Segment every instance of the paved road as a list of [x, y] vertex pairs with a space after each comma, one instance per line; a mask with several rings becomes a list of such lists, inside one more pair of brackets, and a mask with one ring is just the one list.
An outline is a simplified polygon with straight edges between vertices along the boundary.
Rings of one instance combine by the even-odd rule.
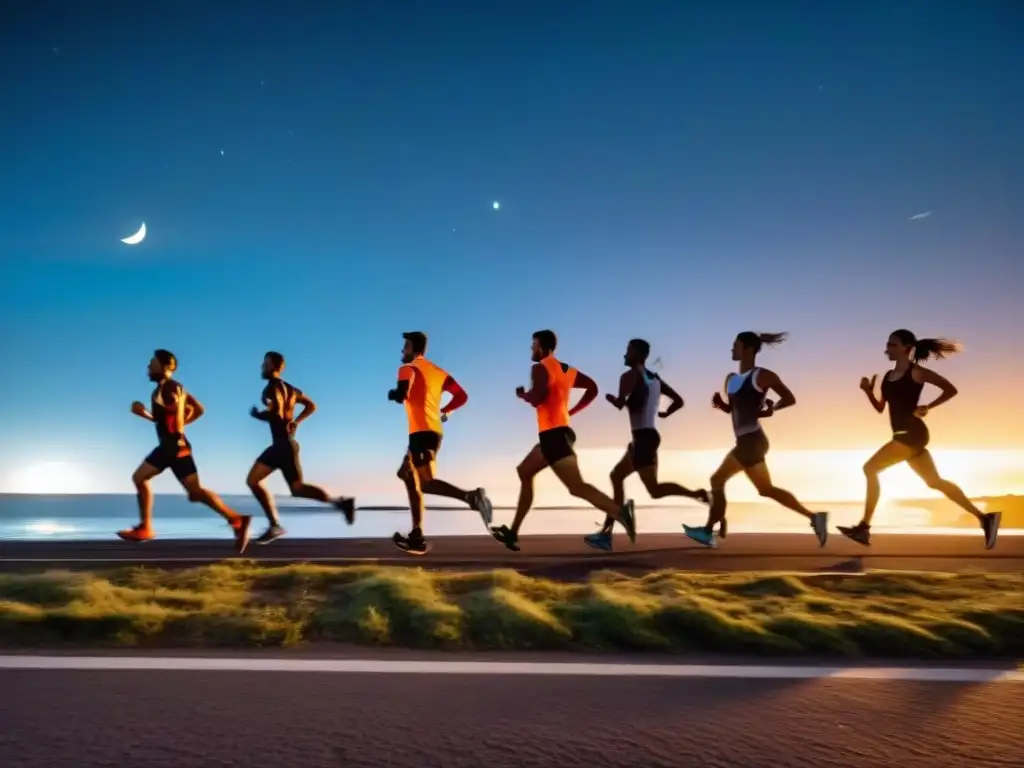
[[[716, 551], [699, 547], [678, 534], [647, 534], [632, 547], [622, 535], [615, 540], [619, 551], [609, 555], [588, 549], [579, 536], [529, 536], [522, 538], [522, 553], [512, 553], [484, 535], [433, 538], [434, 548], [426, 557], [408, 557], [384, 539], [282, 539], [267, 547], [251, 545], [245, 556], [262, 561], [408, 565], [447, 569], [514, 568], [530, 573], [560, 578], [576, 578], [598, 568], [613, 568], [626, 572], [643, 572], [668, 567], [696, 571], [772, 570], [805, 571], [858, 571], [866, 569], [906, 569], [948, 571], [980, 570], [1024, 573], [1024, 536], [1003, 536], [994, 550], [985, 552], [981, 535], [880, 535], [868, 550], [835, 534], [824, 549], [819, 548], [812, 534], [733, 534]], [[177, 567], [216, 562], [234, 557], [228, 540], [157, 540], [140, 545], [116, 541], [70, 542], [0, 542], [0, 570], [35, 569], [53, 567], [77, 569], [106, 568], [119, 564], [138, 563]]]
[[529, 766], [540, 768], [678, 768], [807, 768], [918, 768], [1011, 768], [1024, 756], [1024, 685], [839, 679], [782, 680], [474, 674], [233, 671], [131, 671], [0, 669], [0, 765], [22, 768], [234, 768], [340, 768], [463, 768]]

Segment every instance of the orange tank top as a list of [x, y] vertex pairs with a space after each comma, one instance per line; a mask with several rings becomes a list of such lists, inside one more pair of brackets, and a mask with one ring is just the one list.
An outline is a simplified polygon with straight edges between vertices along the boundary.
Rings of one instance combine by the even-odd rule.
[[546, 370], [548, 379], [546, 397], [536, 408], [538, 424], [538, 430], [542, 432], [561, 427], [568, 427], [570, 422], [569, 411], [569, 401], [572, 389], [576, 380], [577, 370], [561, 362], [549, 354], [540, 363]]
[[422, 357], [416, 357], [412, 362], [401, 366], [398, 376], [399, 381], [408, 381], [408, 392], [405, 403], [410, 433], [429, 431], [443, 434], [440, 410], [440, 403], [445, 383], [449, 376], [446, 371]]

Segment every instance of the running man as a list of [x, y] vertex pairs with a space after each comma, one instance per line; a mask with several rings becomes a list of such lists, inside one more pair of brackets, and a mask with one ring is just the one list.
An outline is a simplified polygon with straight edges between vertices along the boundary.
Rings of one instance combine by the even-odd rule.
[[[877, 412], [882, 413], [888, 403], [890, 421], [893, 437], [866, 462], [863, 469], [867, 482], [864, 516], [856, 526], [838, 526], [842, 534], [863, 545], [869, 546], [871, 522], [880, 496], [879, 473], [904, 461], [929, 487], [939, 491], [978, 520], [984, 533], [986, 549], [992, 549], [996, 543], [1001, 520], [1001, 512], [984, 513], [975, 506], [958, 486], [940, 476], [928, 448], [930, 438], [929, 431], [923, 419], [935, 408], [958, 395], [955, 386], [942, 376], [919, 365], [931, 357], [940, 359], [960, 351], [960, 345], [955, 342], [939, 338], [918, 339], [910, 330], [900, 329], [891, 333], [886, 346], [886, 356], [896, 364], [882, 379], [880, 399], [875, 396], [876, 376], [861, 379], [860, 386]], [[930, 384], [940, 389], [940, 395], [929, 405], [918, 405], [925, 384]]]
[[[775, 372], [756, 366], [756, 357], [764, 345], [773, 346], [785, 341], [786, 333], [758, 333], [747, 331], [736, 336], [732, 350], [732, 359], [739, 362], [738, 373], [730, 373], [725, 380], [726, 399], [717, 391], [712, 398], [713, 407], [731, 415], [736, 439], [736, 444], [710, 479], [712, 500], [707, 526], [701, 527], [683, 525], [684, 532], [690, 538], [708, 547], [716, 546], [713, 536], [714, 525], [725, 519], [726, 505], [725, 484], [736, 474], [744, 472], [762, 497], [769, 498], [807, 518], [821, 546], [825, 546], [828, 535], [828, 512], [810, 512], [790, 491], [776, 487], [772, 482], [766, 459], [769, 449], [769, 443], [760, 423], [760, 419], [771, 417], [775, 412], [795, 405], [795, 397]], [[779, 395], [779, 400], [774, 402], [766, 397], [770, 389]]]
[[[469, 396], [451, 375], [425, 358], [428, 337], [422, 332], [403, 333], [404, 343], [396, 388], [388, 392], [388, 400], [404, 404], [408, 419], [409, 437], [406, 455], [397, 473], [405, 485], [409, 498], [413, 529], [406, 537], [396, 531], [392, 541], [399, 548], [413, 555], [423, 555], [430, 549], [423, 533], [424, 494], [437, 495], [461, 501], [480, 514], [486, 528], [490, 526], [493, 514], [492, 506], [483, 487], [468, 492], [434, 476], [436, 459], [443, 437], [443, 424], [449, 415], [466, 404]], [[441, 408], [440, 401], [444, 392], [452, 395], [447, 404]]]
[[[294, 436], [298, 426], [316, 411], [315, 403], [301, 391], [280, 378], [286, 364], [283, 355], [271, 350], [264, 357], [261, 369], [261, 377], [268, 382], [262, 393], [263, 410], [253, 407], [249, 414], [255, 419], [269, 423], [272, 443], [257, 459], [250, 470], [246, 482], [268, 519], [268, 529], [254, 541], [259, 544], [267, 544], [286, 534], [280, 522], [275, 502], [262, 483], [274, 471], [280, 470], [293, 496], [331, 504], [343, 513], [347, 523], [352, 524], [355, 518], [355, 499], [350, 497], [332, 498], [323, 488], [305, 483], [299, 455], [300, 447]], [[296, 417], [295, 412], [296, 406], [302, 406], [302, 410]]]
[[137, 401], [131, 404], [131, 413], [154, 423], [159, 443], [131, 476], [137, 492], [140, 520], [137, 526], [116, 532], [124, 541], [145, 542], [154, 538], [152, 519], [153, 496], [149, 484], [151, 480], [167, 469], [171, 470], [186, 491], [190, 502], [204, 504], [222, 516], [232, 529], [238, 553], [243, 553], [248, 543], [252, 516], [239, 514], [226, 506], [219, 496], [201, 485], [190, 442], [185, 435], [185, 426], [194, 422], [204, 414], [204, 407], [172, 377], [178, 366], [175, 356], [167, 350], [158, 349], [149, 363], [148, 376], [156, 385], [151, 397], [151, 407], [148, 411], [143, 403]]
[[[624, 362], [628, 369], [620, 378], [618, 395], [608, 394], [606, 400], [621, 411], [624, 406], [628, 409], [632, 438], [623, 457], [613, 469], [610, 476], [615, 503], [622, 504], [625, 498], [624, 481], [636, 471], [652, 499], [680, 496], [699, 500], [710, 505], [710, 497], [706, 490], [692, 491], [676, 483], [658, 482], [658, 451], [661, 440], [656, 424], [656, 418], [667, 418], [684, 406], [683, 398], [666, 382], [645, 366], [651, 350], [649, 343], [642, 339], [632, 339], [627, 345]], [[586, 544], [596, 549], [612, 551], [613, 519], [606, 518], [604, 525], [599, 531], [583, 538]], [[662, 396], [670, 399], [669, 407], [661, 412], [660, 405]]]
[[[533, 334], [532, 351], [531, 389], [517, 388], [516, 395], [536, 409], [539, 433], [538, 441], [516, 469], [521, 481], [516, 514], [511, 527], [504, 525], [490, 529], [494, 538], [513, 551], [519, 551], [518, 532], [533, 503], [535, 476], [549, 466], [571, 495], [586, 501], [623, 525], [631, 542], [636, 540], [634, 501], [617, 502], [582, 479], [574, 446], [576, 436], [570, 425], [570, 418], [591, 404], [598, 395], [598, 388], [593, 379], [553, 357], [558, 338], [552, 330], [542, 330]], [[584, 389], [584, 394], [571, 411], [568, 404], [573, 389]]]

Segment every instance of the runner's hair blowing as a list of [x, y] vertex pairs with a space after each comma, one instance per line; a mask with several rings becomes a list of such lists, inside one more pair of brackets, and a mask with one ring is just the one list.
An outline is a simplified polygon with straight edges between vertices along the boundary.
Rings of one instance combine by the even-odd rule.
[[788, 332], [773, 333], [745, 331], [737, 335], [737, 339], [748, 349], [752, 350], [755, 354], [759, 353], [764, 346], [772, 347], [782, 343], [788, 336]]
[[904, 345], [913, 347], [912, 358], [914, 362], [923, 362], [931, 358], [939, 360], [962, 351], [962, 345], [955, 341], [939, 337], [918, 339], [914, 333], [906, 329], [897, 329], [889, 335], [898, 339]]

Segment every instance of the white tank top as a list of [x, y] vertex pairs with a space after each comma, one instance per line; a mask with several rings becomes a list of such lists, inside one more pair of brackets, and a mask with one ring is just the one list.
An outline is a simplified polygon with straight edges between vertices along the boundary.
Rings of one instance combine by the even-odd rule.
[[656, 421], [660, 406], [661, 392], [661, 381], [657, 374], [645, 369], [641, 374], [637, 385], [629, 399], [629, 413], [631, 429], [635, 431], [642, 429], [656, 429]]

